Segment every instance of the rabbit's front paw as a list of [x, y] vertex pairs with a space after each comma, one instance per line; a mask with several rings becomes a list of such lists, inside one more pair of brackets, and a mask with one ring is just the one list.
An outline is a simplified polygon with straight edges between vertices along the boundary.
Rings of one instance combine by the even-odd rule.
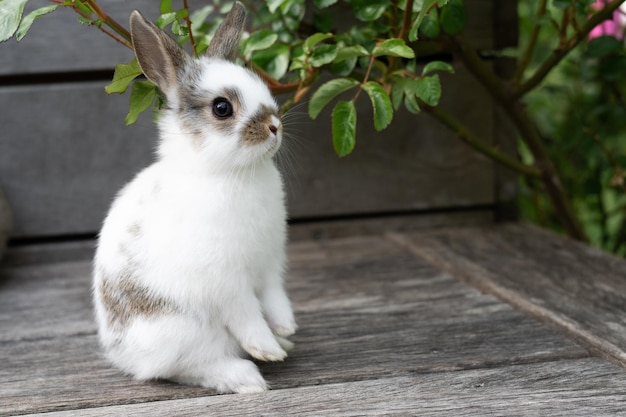
[[268, 323], [274, 334], [282, 338], [285, 338], [294, 334], [297, 329], [297, 325], [293, 319], [282, 322], [275, 320], [270, 319]]
[[275, 362], [283, 361], [288, 355], [273, 337], [271, 341], [253, 342], [247, 343], [242, 346], [247, 353], [257, 360]]
[[280, 337], [285, 338], [295, 333], [297, 326], [294, 317], [293, 311], [287, 296], [282, 288], [267, 290], [264, 296], [263, 308], [269, 327], [275, 335]]

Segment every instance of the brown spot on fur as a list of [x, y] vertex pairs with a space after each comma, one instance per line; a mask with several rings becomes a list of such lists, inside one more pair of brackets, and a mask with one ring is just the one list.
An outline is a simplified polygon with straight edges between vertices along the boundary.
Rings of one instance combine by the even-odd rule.
[[142, 232], [142, 226], [138, 223], [133, 223], [127, 228], [128, 232], [131, 236], [136, 237], [140, 236]]
[[98, 289], [101, 300], [108, 314], [108, 323], [109, 327], [126, 327], [134, 318], [142, 316], [145, 317], [156, 316], [174, 312], [176, 308], [165, 299], [152, 294], [144, 287], [138, 284], [134, 278], [132, 269], [127, 269], [118, 276], [112, 277], [102, 271], [101, 281]]
[[273, 126], [272, 120], [272, 116], [278, 117], [276, 109], [268, 106], [262, 106], [257, 113], [255, 113], [245, 127], [243, 137], [244, 144], [252, 145], [261, 143], [267, 140], [270, 135], [276, 133], [272, 131], [272, 126], [276, 129], [280, 127]]

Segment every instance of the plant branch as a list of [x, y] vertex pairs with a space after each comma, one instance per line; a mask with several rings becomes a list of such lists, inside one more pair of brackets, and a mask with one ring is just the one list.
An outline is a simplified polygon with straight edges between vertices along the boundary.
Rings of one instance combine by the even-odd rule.
[[191, 46], [192, 51], [194, 56], [196, 57], [198, 56], [196, 44], [193, 34], [192, 27], [192, 23], [190, 18], [189, 11], [188, 0], [183, 0], [183, 6], [187, 11], [185, 18], [187, 25]]
[[97, 15], [99, 19], [108, 26], [130, 44], [131, 40], [131, 36], [129, 32], [121, 25], [116, 21], [109, 16], [94, 0], [84, 0], [85, 4], [87, 4], [92, 11]]
[[516, 92], [516, 97], [521, 97], [539, 85], [556, 65], [558, 65], [567, 54], [582, 41], [587, 38], [590, 32], [597, 26], [611, 17], [613, 13], [626, 0], [613, 0], [602, 9], [590, 16], [583, 26], [562, 45], [559, 45], [529, 79], [519, 86]]
[[397, 37], [406, 41], [407, 40], [411, 25], [411, 19], [414, 1], [415, 0], [406, 0], [403, 19], [401, 31]]
[[132, 50], [133, 49], [132, 45], [130, 41], [119, 36], [102, 26], [102, 24], [95, 24], [97, 21], [93, 21], [91, 15], [84, 12], [77, 7], [73, 4], [65, 4], [65, 0], [49, 0], [53, 3], [55, 3], [63, 7], [68, 7], [70, 8], [79, 15], [88, 20], [89, 20], [91, 25], [96, 27], [102, 32], [117, 42], [126, 47]]
[[455, 133], [457, 137], [477, 151], [502, 164], [508, 168], [527, 177], [540, 178], [542, 174], [540, 170], [533, 166], [529, 166], [502, 152], [495, 147], [485, 142], [478, 137], [451, 115], [439, 107], [432, 107], [420, 101], [420, 107], [439, 121]]
[[470, 72], [485, 86], [487, 90], [504, 109], [533, 154], [536, 161], [536, 167], [540, 169], [542, 174], [542, 179], [552, 203], [569, 235], [578, 240], [587, 241], [587, 238], [566, 194], [555, 166], [550, 158], [549, 154], [537, 129], [519, 102], [508, 92], [504, 83], [485, 62], [483, 62], [474, 49], [463, 41], [460, 37], [449, 38], [456, 53], [463, 61]]
[[547, 0], [540, 0], [540, 1], [535, 18], [535, 22], [530, 34], [528, 42], [520, 59], [515, 73], [513, 79], [516, 85], [520, 83], [524, 73], [533, 55], [536, 44], [537, 44], [538, 36], [543, 25], [541, 21], [546, 12]]

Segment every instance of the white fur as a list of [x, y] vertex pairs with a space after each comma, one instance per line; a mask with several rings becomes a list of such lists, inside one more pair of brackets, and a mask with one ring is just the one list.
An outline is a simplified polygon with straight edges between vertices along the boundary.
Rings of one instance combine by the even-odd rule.
[[[289, 347], [292, 343], [284, 339], [296, 330], [292, 309], [283, 287], [283, 275], [285, 267], [286, 217], [282, 179], [271, 158], [280, 145], [281, 134], [255, 145], [243, 145], [239, 139], [203, 125], [203, 144], [199, 149], [178, 121], [175, 109], [163, 114], [159, 123], [161, 138], [158, 161], [141, 172], [120, 192], [104, 221], [94, 262], [94, 299], [100, 339], [109, 361], [139, 379], [161, 378], [214, 388], [221, 392], [254, 392], [268, 389], [255, 364], [242, 357], [244, 351], [259, 360], [282, 361], [287, 355], [281, 346]], [[100, 286], [104, 277], [119, 279], [130, 268], [137, 285], [153, 297], [166, 300], [175, 311], [150, 315], [137, 314], [123, 327], [110, 326], [110, 314], [103, 300]], [[262, 105], [275, 106], [275, 102], [264, 84], [252, 73], [231, 63], [214, 59], [203, 61], [203, 71], [199, 86], [206, 90], [235, 85], [243, 93], [245, 112], [238, 120], [242, 121]]]

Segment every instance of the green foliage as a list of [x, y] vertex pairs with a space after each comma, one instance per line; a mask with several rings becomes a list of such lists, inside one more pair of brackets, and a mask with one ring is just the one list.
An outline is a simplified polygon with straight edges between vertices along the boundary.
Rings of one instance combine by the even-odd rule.
[[[381, 132], [392, 122], [395, 112], [403, 107], [413, 114], [430, 113], [470, 146], [522, 175], [520, 207], [525, 217], [554, 228], [562, 228], [578, 240], [588, 237], [597, 245], [626, 256], [626, 95], [626, 53], [624, 42], [608, 36], [585, 41], [594, 17], [610, 18], [620, 0], [611, 0], [602, 10], [592, 9], [593, 0], [519, 0], [520, 48], [514, 51], [487, 51], [494, 57], [516, 55], [520, 61], [513, 77], [502, 81], [463, 36], [468, 20], [466, 7], [475, 7], [471, 1], [455, 0], [266, 0], [247, 3], [251, 28], [240, 44], [240, 60], [259, 74], [276, 94], [291, 94], [284, 108], [302, 101], [310, 94], [308, 112], [312, 119], [318, 118], [325, 107], [331, 108], [332, 144], [338, 156], [347, 157], [356, 147], [357, 122]], [[443, 93], [440, 73], [455, 73], [450, 57], [454, 55], [456, 61], [469, 67], [518, 129], [520, 162], [475, 135], [438, 106]], [[96, 0], [63, 0], [23, 15], [25, 0], [0, 0], [0, 41], [23, 38], [35, 20], [63, 6], [77, 12], [79, 22], [104, 32], [121, 44], [132, 48], [128, 31], [101, 9]], [[222, 2], [213, 1], [197, 9], [188, 10], [182, 1], [160, 0], [157, 25], [167, 31], [196, 55], [203, 54], [233, 0]], [[125, 122], [134, 123], [141, 113], [160, 103], [158, 88], [142, 78], [136, 60], [117, 66], [111, 83], [104, 88], [107, 93], [124, 93], [130, 88], [130, 109]], [[373, 109], [373, 120], [357, 121], [356, 101], [369, 99]], [[551, 182], [562, 183], [567, 191], [562, 191]]]
[[[549, 139], [549, 149], [552, 159], [561, 173], [563, 183], [570, 194], [573, 207], [587, 235], [595, 245], [622, 255], [626, 255], [626, 135], [626, 51], [625, 43], [609, 36], [603, 36], [584, 43], [574, 51], [549, 74], [542, 87], [531, 92], [525, 99], [530, 113], [536, 121], [543, 136]], [[552, 228], [560, 228], [559, 214], [551, 205], [540, 184], [534, 181], [523, 181], [520, 196], [520, 205], [522, 217]], [[529, 66], [529, 73], [539, 66], [544, 56], [551, 52], [545, 47], [558, 41], [559, 32], [548, 24], [541, 32], [537, 43], [539, 52]], [[520, 4], [520, 9], [523, 44], [532, 29], [535, 11], [534, 4]], [[548, 9], [549, 16], [557, 17], [564, 8], [572, 6], [573, 1], [553, 1], [554, 9]], [[529, 164], [534, 161], [524, 143], [520, 141], [520, 153]]]
[[342, 157], [346, 156], [352, 152], [355, 146], [356, 130], [357, 116], [355, 107], [353, 101], [339, 101], [332, 112], [332, 134], [334, 149], [338, 156]]
[[20, 24], [25, 4], [26, 4], [27, 0], [3, 0], [0, 4], [0, 42], [3, 42], [11, 38], [17, 30]]

